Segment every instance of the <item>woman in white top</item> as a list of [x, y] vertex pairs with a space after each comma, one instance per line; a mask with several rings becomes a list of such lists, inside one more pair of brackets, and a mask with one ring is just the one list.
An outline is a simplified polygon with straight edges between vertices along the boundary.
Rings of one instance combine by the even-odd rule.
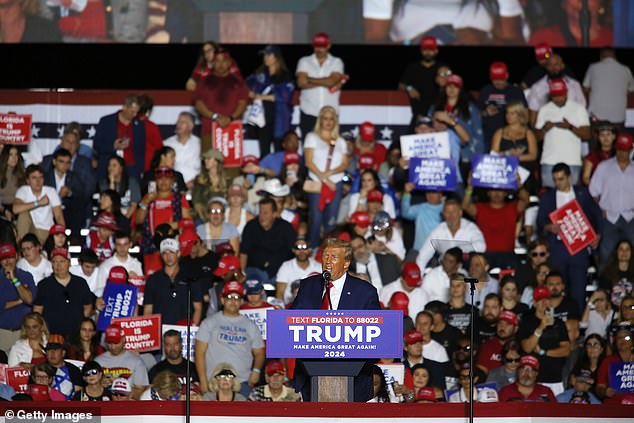
[[254, 214], [244, 208], [244, 204], [246, 200], [246, 191], [242, 185], [236, 184], [232, 184], [228, 191], [228, 207], [225, 213], [225, 220], [226, 222], [235, 226], [240, 234], [241, 235], [247, 222], [254, 218]]
[[592, 334], [599, 334], [602, 338], [607, 338], [607, 331], [615, 316], [615, 312], [612, 308], [609, 300], [608, 293], [605, 289], [599, 288], [593, 292], [585, 308], [580, 324], [580, 328], [586, 328], [585, 335], [587, 337]]
[[311, 247], [318, 247], [322, 228], [324, 233], [330, 232], [334, 227], [342, 194], [342, 180], [349, 161], [346, 143], [339, 134], [338, 114], [332, 106], [324, 106], [320, 111], [314, 131], [306, 135], [304, 146], [304, 152], [305, 164], [309, 171], [309, 180], [321, 182], [321, 192], [313, 193], [308, 193], [309, 213], [309, 224], [308, 239]]
[[44, 347], [46, 346], [49, 333], [47, 325], [42, 316], [38, 313], [30, 313], [24, 316], [21, 330], [20, 339], [10, 348], [8, 356], [8, 366], [11, 367], [21, 366], [30, 369], [32, 365], [38, 362], [46, 361]]
[[[361, 173], [360, 189], [358, 193], [354, 193], [350, 195], [350, 207], [348, 213], [350, 217], [355, 211], [367, 211], [367, 194], [371, 191], [377, 189], [382, 191], [380, 180], [377, 173], [371, 169], [364, 169]], [[382, 200], [382, 210], [388, 213], [391, 218], [395, 220], [396, 216], [394, 201], [391, 196], [384, 193]]]

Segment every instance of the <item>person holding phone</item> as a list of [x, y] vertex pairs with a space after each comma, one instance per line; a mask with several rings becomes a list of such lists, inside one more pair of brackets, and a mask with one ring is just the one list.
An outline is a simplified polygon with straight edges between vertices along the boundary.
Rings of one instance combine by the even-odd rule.
[[551, 292], [547, 286], [536, 287], [533, 294], [533, 308], [523, 318], [518, 331], [518, 337], [523, 351], [528, 354], [534, 354], [538, 357], [540, 371], [538, 381], [551, 389], [555, 395], [562, 393], [564, 389], [561, 370], [571, 350], [567, 329], [565, 324], [560, 318], [556, 317], [551, 304]]

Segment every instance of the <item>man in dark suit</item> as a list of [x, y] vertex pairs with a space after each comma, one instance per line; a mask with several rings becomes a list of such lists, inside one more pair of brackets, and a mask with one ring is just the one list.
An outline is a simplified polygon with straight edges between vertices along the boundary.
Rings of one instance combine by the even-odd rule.
[[44, 185], [52, 187], [56, 190], [62, 202], [62, 207], [64, 216], [64, 220], [68, 223], [73, 235], [79, 237], [81, 229], [87, 221], [84, 215], [82, 222], [79, 211], [85, 210], [86, 200], [83, 194], [83, 183], [75, 173], [70, 169], [72, 157], [70, 152], [64, 148], [60, 148], [53, 153], [48, 167], [44, 169]]
[[[380, 310], [378, 295], [376, 288], [366, 281], [352, 276], [347, 273], [352, 259], [352, 250], [349, 243], [336, 239], [327, 239], [323, 246], [322, 259], [322, 270], [330, 272], [331, 282], [325, 290], [323, 275], [315, 275], [302, 280], [297, 296], [293, 304], [293, 309], [317, 310], [321, 309], [342, 310]], [[354, 381], [354, 402], [365, 402], [373, 397], [372, 363], [368, 361]], [[310, 398], [310, 388], [309, 379], [302, 364], [299, 360], [293, 382], [295, 389], [302, 392], [304, 399]]]
[[124, 100], [122, 109], [112, 114], [102, 117], [97, 126], [93, 146], [97, 154], [98, 164], [98, 176], [100, 180], [107, 175], [107, 167], [110, 156], [121, 153], [127, 165], [128, 175], [140, 180], [143, 172], [149, 170], [149, 166], [153, 153], [163, 145], [156, 145], [146, 142], [146, 127], [144, 122], [138, 119], [137, 115], [140, 108], [138, 97], [134, 95], [129, 95]]
[[[574, 255], [570, 255], [564, 244], [558, 236], [560, 228], [557, 223], [552, 223], [549, 218], [549, 214], [575, 198], [595, 231], [600, 233], [601, 215], [601, 210], [591, 196], [586, 188], [582, 186], [572, 186], [571, 169], [566, 163], [558, 163], [553, 167], [552, 176], [555, 188], [545, 192], [540, 198], [539, 210], [537, 220], [538, 231], [546, 237], [550, 252], [549, 260], [553, 267], [563, 273], [563, 278], [567, 283], [567, 294], [576, 301], [582, 314], [585, 304], [585, 295], [589, 254], [586, 248]], [[590, 247], [595, 248], [600, 244], [598, 237]]]
[[[70, 165], [70, 170], [71, 174], [70, 181], [74, 185], [70, 188], [73, 196], [63, 199], [65, 219], [69, 226], [72, 232], [71, 237], [79, 236], [79, 230], [86, 226], [87, 221], [90, 216], [92, 207], [92, 195], [95, 193], [97, 185], [96, 175], [91, 160], [87, 155], [80, 152], [80, 147], [85, 147], [88, 151], [92, 151], [90, 147], [80, 145], [81, 134], [80, 132], [81, 128], [77, 122], [70, 122], [65, 128], [59, 145], [56, 147], [55, 152], [61, 149], [67, 150], [71, 154]], [[53, 158], [54, 154], [44, 156], [42, 164], [45, 175], [45, 184], [55, 187], [53, 175]], [[65, 207], [71, 197], [72, 197], [73, 207]]]

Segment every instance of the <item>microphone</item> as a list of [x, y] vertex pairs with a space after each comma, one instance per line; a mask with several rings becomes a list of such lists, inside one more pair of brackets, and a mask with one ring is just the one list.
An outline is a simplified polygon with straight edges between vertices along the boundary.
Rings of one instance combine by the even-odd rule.
[[324, 270], [322, 273], [322, 276], [324, 280], [326, 283], [330, 282], [332, 277], [330, 272], [328, 270]]

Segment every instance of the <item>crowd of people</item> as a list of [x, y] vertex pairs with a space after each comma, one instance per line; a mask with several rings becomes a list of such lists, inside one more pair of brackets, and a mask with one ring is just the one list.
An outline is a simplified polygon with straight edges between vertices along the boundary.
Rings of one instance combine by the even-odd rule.
[[[291, 308], [302, 279], [321, 271], [321, 244], [334, 237], [352, 248], [349, 272], [373, 285], [384, 308], [404, 311], [403, 359], [385, 358], [376, 363], [373, 402], [463, 402], [469, 398], [469, 375], [475, 374], [478, 401], [550, 401], [592, 403], [632, 403], [632, 395], [613, 389], [611, 364], [634, 362], [634, 191], [633, 138], [624, 130], [627, 93], [634, 90], [632, 74], [607, 47], [580, 83], [547, 44], [535, 46], [536, 64], [517, 85], [511, 83], [505, 62], [490, 64], [491, 83], [473, 96], [450, 66], [438, 60], [437, 40], [428, 36], [421, 41], [421, 60], [408, 66], [397, 86], [411, 101], [411, 134], [447, 132], [451, 159], [459, 171], [456, 191], [418, 191], [408, 177], [409, 162], [397, 140], [387, 147], [378, 141], [374, 124], [360, 121], [358, 134], [339, 132], [339, 96], [347, 78], [343, 60], [332, 55], [328, 34], [314, 35], [314, 53], [299, 60], [293, 77], [277, 45], [262, 49], [263, 65], [245, 79], [228, 50], [212, 42], [203, 44], [200, 60], [187, 83], [196, 114], [184, 111], [176, 116], [175, 135], [164, 140], [151, 118], [153, 99], [146, 95], [125, 97], [121, 110], [100, 119], [92, 148], [80, 143], [82, 127], [69, 122], [55, 151], [38, 163], [25, 163], [20, 146], [4, 145], [0, 157], [1, 236], [0, 251], [0, 361], [31, 371], [27, 391], [15, 394], [7, 385], [0, 386], [3, 399], [64, 400], [166, 400], [183, 398], [189, 369], [192, 399], [228, 401], [308, 401], [290, 387], [295, 361], [265, 358], [265, 342], [257, 325], [240, 313], [240, 309]], [[145, 286], [134, 315], [160, 314], [164, 325], [197, 325], [193, 364], [182, 354], [184, 340], [178, 330], [165, 331], [160, 352], [142, 354], [127, 350], [124, 329], [117, 323], [97, 332], [96, 320], [105, 307], [104, 288], [109, 284], [132, 284]], [[526, 172], [515, 191], [472, 187], [471, 158], [483, 152], [517, 157]], [[225, 155], [213, 146], [216, 131], [242, 119], [257, 134], [260, 154], [243, 156], [239, 168], [224, 167]], [[575, 199], [598, 236], [572, 255], [561, 239], [561, 227], [550, 214]], [[386, 380], [381, 364], [403, 365], [403, 380]], [[300, 125], [291, 127], [293, 91], [299, 90]], [[71, 266], [70, 246], [82, 245], [77, 265]], [[472, 297], [464, 280], [477, 279]], [[474, 345], [467, 336], [473, 324], [476, 336]]]

